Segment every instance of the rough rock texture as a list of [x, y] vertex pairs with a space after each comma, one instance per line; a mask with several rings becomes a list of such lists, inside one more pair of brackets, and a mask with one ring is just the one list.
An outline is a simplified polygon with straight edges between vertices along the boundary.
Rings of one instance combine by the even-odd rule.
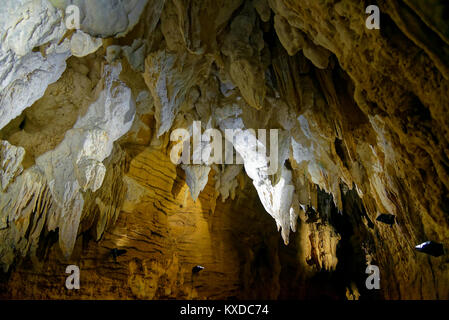
[[0, 169], [1, 181], [1, 191], [5, 191], [9, 184], [15, 177], [21, 173], [23, 169], [21, 165], [25, 154], [24, 148], [12, 146], [9, 142], [5, 141], [0, 141], [0, 161], [1, 165]]
[[64, 10], [70, 6], [75, 6], [79, 9], [81, 30], [95, 37], [105, 38], [115, 36], [123, 36], [135, 26], [139, 20], [141, 14], [148, 0], [120, 0], [116, 1], [104, 0], [88, 1], [90, 0], [48, 0], [56, 7]]
[[132, 97], [131, 90], [117, 78], [121, 71], [121, 65], [106, 67], [104, 77], [104, 88], [99, 97], [89, 108], [86, 114], [75, 123], [74, 127], [66, 132], [64, 139], [55, 149], [44, 154], [36, 159], [36, 165], [43, 173], [47, 181], [58, 211], [55, 216], [49, 217], [48, 228], [52, 230], [59, 228], [59, 237], [61, 249], [66, 256], [70, 256], [76, 239], [78, 227], [84, 202], [81, 192], [89, 190], [96, 191], [101, 187], [106, 173], [106, 168], [103, 162], [111, 154], [114, 142], [130, 130], [135, 114], [135, 103]]
[[65, 29], [61, 13], [45, 0], [24, 0], [18, 1], [8, 0], [3, 3], [0, 13], [0, 36], [2, 40], [0, 50], [0, 129], [17, 116], [26, 108], [43, 96], [47, 86], [57, 80], [65, 69], [65, 59], [69, 56], [69, 52], [61, 48], [54, 49], [50, 46], [44, 57], [40, 52], [33, 52], [34, 48], [45, 44], [56, 45], [65, 33]]
[[[0, 183], [0, 262], [4, 270], [0, 284], [1, 298], [202, 298], [290, 298], [329, 297], [335, 299], [449, 299], [449, 206], [448, 114], [449, 98], [449, 5], [443, 1], [377, 1], [382, 13], [380, 31], [365, 28], [365, 4], [350, 0], [302, 0], [108, 1], [8, 0], [0, 12]], [[208, 147], [206, 131], [212, 128], [220, 129], [221, 137], [212, 137], [237, 151], [230, 162], [216, 164], [217, 152]], [[65, 265], [80, 265], [82, 289], [73, 292], [64, 289]], [[66, 6], [76, 4], [81, 10], [81, 30], [67, 32], [63, 19]], [[443, 244], [445, 255], [436, 258], [416, 251], [414, 246], [428, 240]], [[366, 290], [366, 265], [378, 265], [381, 272], [381, 290]], [[186, 129], [196, 149], [169, 139], [175, 129]], [[169, 160], [172, 148], [191, 153], [190, 161], [176, 165]], [[392, 227], [375, 220], [381, 213], [394, 214], [397, 221]], [[115, 248], [128, 250], [114, 262], [110, 251]], [[199, 275], [192, 275], [191, 268], [198, 263], [206, 267]], [[278, 129], [277, 143], [268, 130]], [[235, 129], [235, 138], [226, 135], [226, 129]], [[195, 145], [196, 131], [204, 142]], [[256, 129], [268, 129], [266, 138]]]

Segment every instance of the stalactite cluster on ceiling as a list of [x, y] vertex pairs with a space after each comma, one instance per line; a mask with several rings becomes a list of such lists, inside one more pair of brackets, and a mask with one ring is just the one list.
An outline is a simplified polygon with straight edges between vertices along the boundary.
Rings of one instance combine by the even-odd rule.
[[[323, 286], [322, 274], [329, 274], [328, 283], [337, 287], [328, 294], [355, 298], [372, 295], [364, 287], [365, 266], [375, 264], [381, 268], [382, 298], [449, 298], [448, 256], [432, 257], [414, 250], [417, 244], [430, 240], [449, 247], [448, 189], [449, 185], [449, 35], [448, 4], [441, 0], [377, 1], [381, 12], [380, 30], [365, 28], [366, 8], [357, 1], [275, 0], [215, 0], [193, 1], [169, 0], [96, 1], [74, 0], [7, 0], [0, 11], [0, 239], [0, 263], [7, 278], [0, 286], [6, 297], [59, 297], [65, 290], [41, 278], [58, 273], [63, 261], [75, 261], [89, 269], [88, 284], [93, 287], [100, 282], [110, 284], [96, 292], [98, 297], [258, 298], [267, 290], [274, 293], [263, 298], [287, 297], [287, 292], [298, 292], [296, 297], [308, 296], [298, 288]], [[279, 129], [279, 169], [273, 176], [267, 173], [268, 160], [260, 167], [254, 161], [254, 146], [233, 145], [243, 156], [244, 165], [186, 164], [177, 166], [169, 161], [170, 133], [179, 128], [191, 129], [196, 120], [206, 128], [229, 129], [270, 128]], [[80, 30], [68, 30], [66, 9], [69, 5], [80, 9]], [[207, 266], [198, 288], [190, 278], [191, 265], [201, 259]], [[127, 248], [127, 254], [112, 264], [109, 251], [118, 247]], [[375, 219], [382, 213], [396, 216], [392, 227]], [[26, 271], [28, 263], [41, 272], [42, 277]], [[28, 290], [22, 289], [28, 279], [36, 284]], [[258, 288], [251, 297], [251, 286]], [[255, 278], [267, 279], [263, 285]], [[39, 285], [49, 290], [40, 293]]]

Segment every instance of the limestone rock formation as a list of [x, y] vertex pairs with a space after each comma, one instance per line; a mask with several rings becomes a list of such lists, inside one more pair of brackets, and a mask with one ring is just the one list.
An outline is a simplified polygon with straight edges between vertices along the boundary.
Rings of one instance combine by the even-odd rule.
[[78, 119], [73, 128], [66, 132], [64, 140], [53, 150], [46, 153], [36, 159], [36, 165], [43, 173], [48, 183], [54, 201], [60, 211], [56, 217], [49, 217], [48, 226], [51, 231], [59, 227], [60, 244], [62, 250], [67, 256], [71, 254], [76, 238], [84, 201], [81, 193], [88, 190], [97, 191], [102, 185], [106, 172], [103, 161], [112, 154], [113, 143], [130, 130], [135, 114], [135, 103], [132, 97], [131, 90], [118, 79], [122, 67], [118, 66], [106, 67], [104, 77], [104, 88], [99, 97], [89, 108], [85, 116]]
[[70, 54], [66, 51], [51, 50], [45, 53], [46, 57], [39, 52], [33, 52], [34, 48], [49, 44], [57, 44], [64, 34], [65, 30], [61, 13], [45, 0], [39, 1], [8, 1], [2, 4], [2, 9], [0, 13], [0, 36], [2, 40], [0, 50], [0, 92], [0, 128], [2, 128], [23, 111], [44, 95], [46, 87], [57, 80], [65, 69], [65, 60]]
[[16, 176], [21, 174], [23, 169], [21, 165], [25, 154], [24, 148], [12, 146], [9, 142], [5, 141], [1, 141], [0, 148], [0, 160], [1, 165], [0, 169], [1, 177], [1, 191], [5, 191], [9, 184]]
[[[0, 298], [111, 298], [136, 299], [181, 298], [206, 299], [248, 298], [417, 299], [449, 299], [449, 194], [449, 108], [449, 5], [445, 1], [379, 0], [380, 29], [367, 29], [365, 4], [350, 0], [208, 0], [102, 1], [72, 0], [6, 0], [0, 9], [0, 260]], [[65, 268], [69, 263], [80, 266], [84, 287], [76, 292], [64, 289]], [[365, 286], [366, 266], [377, 265], [381, 272], [381, 290], [370, 290]], [[442, 250], [434, 256], [416, 250], [414, 246], [431, 240]], [[79, 10], [79, 30], [69, 30], [66, 19], [73, 8]], [[384, 213], [395, 218], [389, 225], [375, 219]], [[192, 276], [194, 265], [206, 266], [200, 274]], [[111, 257], [112, 249], [127, 250], [124, 255]]]

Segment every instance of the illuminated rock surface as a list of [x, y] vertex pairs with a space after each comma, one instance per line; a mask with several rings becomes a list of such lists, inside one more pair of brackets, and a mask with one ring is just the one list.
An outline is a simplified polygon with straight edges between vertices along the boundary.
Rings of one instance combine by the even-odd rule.
[[[449, 40], [448, 3], [435, 0], [424, 6], [418, 1], [377, 1], [382, 13], [380, 30], [367, 30], [365, 8], [356, 1], [277, 0], [151, 1], [111, 1], [7, 0], [0, 10], [0, 236], [0, 298], [156, 299], [161, 298], [322, 298], [449, 299], [449, 197]], [[242, 164], [173, 164], [170, 160], [170, 132], [184, 128], [191, 134], [195, 122], [200, 120], [202, 132], [213, 127], [221, 131], [224, 145], [230, 142], [242, 157]], [[73, 263], [81, 268], [81, 290], [69, 292], [65, 287], [65, 267]], [[81, 9], [81, 31], [66, 30], [64, 8], [74, 4]], [[380, 266], [381, 290], [372, 292], [365, 288], [366, 270], [368, 264]], [[236, 140], [227, 141], [225, 129], [267, 129], [267, 142], [247, 131], [237, 131]], [[415, 250], [415, 246], [428, 240], [441, 245], [435, 257]], [[277, 149], [268, 142], [270, 129], [279, 129]], [[395, 216], [392, 226], [376, 220], [381, 213]], [[272, 152], [277, 153], [275, 172], [270, 172]], [[111, 249], [127, 250], [114, 261]], [[202, 272], [192, 275], [193, 266], [205, 266]], [[257, 158], [257, 146], [267, 153]]]

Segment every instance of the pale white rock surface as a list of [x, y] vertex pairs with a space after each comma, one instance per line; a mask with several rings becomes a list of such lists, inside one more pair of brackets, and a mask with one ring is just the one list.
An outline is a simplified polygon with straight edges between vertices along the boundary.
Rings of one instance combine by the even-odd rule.
[[[191, 195], [194, 201], [196, 201], [200, 193], [204, 189], [207, 184], [209, 175], [211, 169], [210, 165], [212, 160], [211, 155], [212, 150], [210, 141], [210, 137], [207, 136], [206, 131], [202, 134], [201, 122], [195, 120], [189, 128], [190, 136], [195, 135], [201, 140], [196, 143], [194, 141], [192, 148], [193, 153], [192, 154], [191, 164], [183, 164], [182, 167], [186, 174], [186, 182], [189, 187]], [[205, 129], [212, 129], [211, 124], [212, 119], [209, 119]]]
[[83, 57], [95, 52], [102, 46], [102, 38], [95, 38], [79, 30], [77, 30], [72, 36], [70, 42], [71, 52], [73, 56], [79, 57]]
[[110, 63], [112, 63], [119, 58], [122, 52], [122, 47], [118, 45], [111, 45], [107, 47], [106, 52], [106, 60]]
[[[342, 180], [349, 185], [353, 184], [348, 180], [345, 180], [345, 174], [332, 160], [331, 150], [328, 146], [330, 142], [320, 133], [316, 132], [316, 124], [310, 120], [314, 117], [307, 112], [305, 114], [298, 117], [295, 132], [291, 139], [292, 153], [293, 159], [302, 170], [308, 175], [311, 182], [319, 186], [327, 192], [332, 194], [335, 205], [341, 211], [343, 208], [341, 197], [340, 184]], [[310, 205], [310, 201], [300, 195], [302, 205]], [[335, 170], [340, 175], [334, 175], [330, 173]]]
[[83, 31], [95, 37], [102, 37], [102, 38], [123, 36], [136, 25], [147, 3], [147, 0], [117, 0], [113, 1], [109, 0], [51, 0], [52, 4], [57, 7], [63, 9], [70, 5], [76, 5], [80, 10], [80, 26]]
[[224, 203], [229, 197], [234, 200], [236, 190], [238, 186], [238, 182], [236, 178], [242, 171], [243, 168], [242, 165], [234, 164], [236, 165], [225, 165], [222, 171], [219, 171], [215, 177], [216, 185], [215, 183], [215, 188], [220, 194]]
[[66, 67], [65, 60], [71, 55], [69, 50], [54, 51], [45, 56], [40, 52], [34, 52], [33, 49], [46, 44], [56, 46], [66, 31], [62, 18], [61, 12], [55, 8], [46, 0], [4, 0], [1, 5], [0, 14], [0, 36], [2, 40], [0, 46], [0, 130], [10, 121], [22, 113], [22, 111], [43, 96], [48, 85], [59, 79]]
[[131, 91], [124, 83], [119, 80], [121, 69], [120, 65], [105, 67], [104, 89], [97, 101], [90, 106], [86, 115], [79, 119], [73, 128], [67, 132], [65, 138], [59, 146], [36, 159], [36, 164], [44, 173], [47, 180], [55, 202], [60, 209], [60, 213], [51, 219], [49, 229], [60, 227], [60, 247], [66, 255], [70, 255], [75, 241], [83, 205], [83, 198], [80, 192], [89, 190], [96, 191], [101, 187], [106, 171], [103, 161], [111, 154], [114, 142], [131, 129], [135, 114], [135, 104]]
[[277, 162], [276, 165], [270, 164], [270, 158], [272, 155], [267, 156], [268, 136], [264, 141], [259, 139], [260, 137], [256, 136], [254, 131], [247, 130], [241, 118], [237, 116], [240, 112], [236, 108], [236, 106], [227, 106], [215, 115], [220, 115], [216, 119], [223, 133], [227, 129], [233, 129], [235, 138], [231, 141], [235, 149], [242, 158], [244, 163], [244, 167], [247, 174], [252, 180], [261, 201], [266, 211], [273, 217], [276, 222], [278, 229], [282, 229], [281, 234], [285, 243], [288, 245], [290, 229], [295, 230], [296, 228], [295, 212], [291, 213], [295, 188], [292, 182], [292, 172], [284, 166], [284, 162], [288, 158], [290, 147], [290, 140], [288, 135], [280, 131], [279, 144], [274, 141], [269, 142], [277, 146], [277, 151], [270, 150], [270, 153], [274, 152], [277, 156], [272, 159]]
[[186, 174], [186, 182], [189, 187], [191, 195], [194, 201], [196, 201], [200, 193], [205, 187], [208, 181], [208, 177], [211, 169], [209, 166], [199, 165], [181, 165]]
[[45, 179], [39, 170], [34, 166], [25, 171], [14, 180], [10, 184], [7, 190], [0, 193], [0, 242], [3, 244], [0, 247], [0, 266], [2, 266], [4, 271], [8, 270], [14, 259], [17, 254], [24, 256], [33, 251], [37, 248], [40, 234], [45, 224], [46, 216], [52, 209], [51, 202], [51, 195], [48, 189]]
[[9, 184], [15, 177], [21, 173], [23, 169], [21, 164], [25, 155], [25, 150], [21, 147], [17, 147], [12, 145], [7, 141], [0, 141], [0, 191], [5, 191]]
[[136, 39], [131, 46], [126, 46], [122, 47], [122, 51], [124, 56], [126, 57], [128, 61], [131, 66], [135, 71], [143, 73], [145, 70], [145, 64], [146, 50], [147, 46], [145, 42], [140, 39]]
[[181, 106], [185, 101], [188, 93], [192, 86], [200, 80], [208, 71], [211, 61], [208, 59], [203, 59], [199, 56], [184, 54], [181, 56], [162, 50], [150, 54], [145, 61], [145, 67], [146, 71], [144, 75], [145, 82], [149, 88], [154, 100], [156, 120], [158, 125], [157, 138], [165, 133], [172, 127], [175, 117]]
[[1, 49], [7, 54], [9, 50], [18, 57], [22, 57], [31, 52], [34, 48], [50, 42], [59, 41], [66, 31], [66, 28], [63, 22], [61, 11], [56, 9], [46, 0], [3, 0], [0, 12], [0, 35], [2, 36]]

